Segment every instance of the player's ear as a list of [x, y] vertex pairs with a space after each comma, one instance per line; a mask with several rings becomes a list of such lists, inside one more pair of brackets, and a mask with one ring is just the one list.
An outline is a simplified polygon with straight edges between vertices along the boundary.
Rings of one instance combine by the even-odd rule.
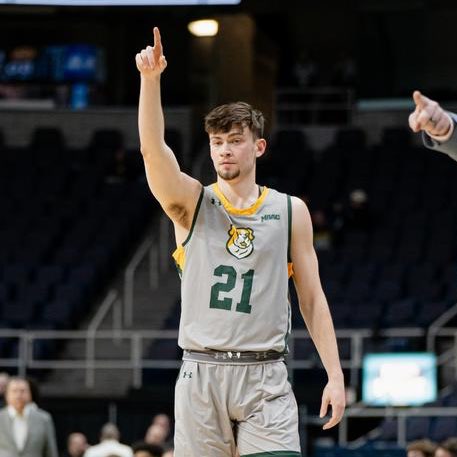
[[256, 153], [256, 157], [260, 157], [265, 153], [266, 147], [266, 140], [262, 138], [255, 140]]

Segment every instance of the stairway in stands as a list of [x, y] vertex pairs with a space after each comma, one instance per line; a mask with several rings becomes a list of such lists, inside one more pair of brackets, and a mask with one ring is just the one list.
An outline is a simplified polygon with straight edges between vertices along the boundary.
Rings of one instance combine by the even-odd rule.
[[[139, 265], [135, 275], [133, 318], [133, 325], [125, 330], [160, 330], [167, 316], [179, 298], [180, 280], [170, 257], [164, 269], [160, 274], [157, 288], [153, 289], [150, 283], [149, 261], [147, 256]], [[129, 369], [112, 369], [98, 368], [94, 371], [93, 388], [86, 387], [86, 371], [82, 369], [56, 369], [41, 386], [42, 393], [47, 396], [63, 396], [67, 397], [84, 396], [99, 396], [117, 398], [124, 396], [133, 383], [133, 371]], [[96, 342], [95, 351], [96, 359], [113, 360], [128, 360], [132, 351], [131, 340], [123, 340], [103, 339]], [[83, 358], [86, 350], [85, 340], [72, 340], [66, 345], [60, 360], [79, 360]], [[111, 289], [118, 291], [120, 298], [123, 299], [124, 279], [124, 271], [112, 285]], [[111, 330], [113, 326], [113, 311], [111, 310], [100, 326], [100, 330]], [[152, 340], [144, 340], [142, 346], [143, 354], [146, 354]], [[87, 329], [93, 317], [92, 316], [80, 326], [81, 331]], [[101, 303], [93, 309], [97, 310]]]

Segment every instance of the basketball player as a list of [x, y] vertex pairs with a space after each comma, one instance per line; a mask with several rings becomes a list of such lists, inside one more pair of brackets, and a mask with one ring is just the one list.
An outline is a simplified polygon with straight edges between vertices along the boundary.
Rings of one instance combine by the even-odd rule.
[[457, 136], [455, 133], [455, 124], [457, 117], [454, 113], [444, 111], [440, 105], [435, 101], [430, 99], [423, 95], [418, 91], [413, 92], [413, 99], [416, 106], [415, 111], [410, 114], [409, 119], [410, 128], [415, 132], [422, 131], [422, 137], [425, 146], [447, 154], [456, 161], [457, 159]]
[[226, 457], [235, 455], [236, 446], [241, 456], [300, 456], [297, 405], [287, 378], [287, 369], [283, 362], [290, 328], [290, 311], [288, 299], [288, 277], [293, 276], [300, 303], [300, 308], [328, 375], [328, 381], [323, 393], [320, 414], [323, 418], [331, 404], [332, 415], [322, 428], [327, 429], [339, 423], [345, 410], [344, 383], [331, 316], [319, 279], [317, 261], [312, 242], [312, 228], [307, 208], [301, 200], [258, 185], [255, 180], [256, 159], [264, 154], [266, 145], [263, 135], [263, 115], [245, 103], [239, 102], [217, 107], [205, 117], [205, 127], [209, 137], [211, 155], [217, 174], [217, 182], [205, 188], [195, 179], [181, 172], [173, 153], [164, 141], [164, 123], [160, 94], [160, 78], [167, 65], [163, 52], [159, 30], [154, 28], [154, 47], [149, 46], [136, 55], [136, 63], [141, 76], [139, 108], [139, 131], [147, 178], [151, 191], [173, 223], [178, 247], [174, 256], [182, 281], [182, 308], [178, 343], [184, 350], [183, 364], [176, 384], [175, 409], [175, 457]]

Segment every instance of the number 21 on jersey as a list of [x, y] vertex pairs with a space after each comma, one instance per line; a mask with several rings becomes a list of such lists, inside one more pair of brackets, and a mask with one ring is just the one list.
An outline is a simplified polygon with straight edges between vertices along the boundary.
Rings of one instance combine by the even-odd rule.
[[[221, 300], [220, 293], [226, 293], [230, 292], [235, 288], [238, 277], [237, 272], [234, 267], [225, 265], [219, 265], [213, 272], [214, 276], [219, 277], [226, 276], [225, 281], [218, 282], [213, 285], [211, 289], [210, 308], [221, 309], [230, 311], [232, 308], [233, 299], [227, 296]], [[251, 269], [240, 275], [243, 285], [240, 301], [236, 304], [236, 311], [249, 314], [251, 311], [250, 299], [252, 290], [254, 275], [254, 270]]]

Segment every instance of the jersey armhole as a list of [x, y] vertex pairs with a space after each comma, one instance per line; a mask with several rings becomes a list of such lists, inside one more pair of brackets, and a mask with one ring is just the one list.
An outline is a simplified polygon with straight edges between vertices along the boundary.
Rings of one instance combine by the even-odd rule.
[[287, 254], [287, 259], [288, 263], [292, 263], [291, 256], [291, 242], [292, 222], [292, 210], [291, 199], [290, 195], [287, 195], [287, 205], [288, 223]]
[[290, 195], [287, 195], [287, 204], [288, 222], [288, 226], [287, 249], [287, 260], [288, 278], [292, 277], [294, 273], [293, 269], [293, 265], [291, 257], [291, 245], [292, 223], [292, 208], [291, 199]]
[[194, 213], [190, 230], [188, 235], [181, 245], [183, 247], [189, 242], [193, 232], [200, 208], [204, 192], [204, 188], [202, 185], [202, 187], [196, 207]]

